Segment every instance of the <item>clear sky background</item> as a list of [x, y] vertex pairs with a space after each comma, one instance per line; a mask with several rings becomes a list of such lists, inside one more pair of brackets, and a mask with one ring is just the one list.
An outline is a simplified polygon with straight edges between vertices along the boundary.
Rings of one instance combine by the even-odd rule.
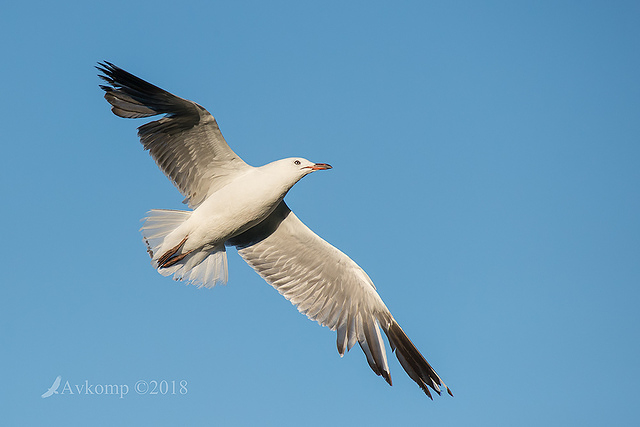
[[[2, 425], [309, 425], [592, 426], [637, 424], [640, 345], [640, 4], [634, 1], [450, 2], [323, 1], [89, 2], [64, 1], [5, 3], [0, 19], [2, 151], [2, 281], [0, 302], [2, 377], [0, 400]], [[153, 271], [138, 231], [141, 219], [150, 208], [181, 208], [182, 197], [139, 145], [135, 128], [145, 122], [115, 118], [102, 96], [94, 64], [106, 59], [176, 94], [204, 105], [216, 118], [231, 147], [250, 164], [259, 165], [291, 155], [332, 164], [335, 169], [305, 177], [285, 198], [306, 225], [348, 254], [368, 272], [392, 313], [456, 395], [427, 399], [390, 354], [393, 388], [373, 374], [358, 346], [341, 359], [335, 349], [335, 334], [305, 318], [230, 250], [229, 284], [206, 291], [174, 282]], [[40, 398], [58, 375], [71, 385], [127, 384], [126, 396], [69, 394]], [[136, 394], [136, 381], [165, 381], [168, 394]], [[181, 380], [187, 381], [186, 394], [179, 394]]]

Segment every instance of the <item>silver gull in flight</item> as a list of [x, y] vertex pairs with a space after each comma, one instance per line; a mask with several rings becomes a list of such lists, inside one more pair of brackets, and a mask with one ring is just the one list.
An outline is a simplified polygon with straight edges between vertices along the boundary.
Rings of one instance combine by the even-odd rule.
[[161, 118], [138, 127], [138, 134], [144, 147], [184, 196], [191, 211], [153, 209], [148, 213], [141, 230], [154, 266], [160, 274], [200, 286], [210, 287], [228, 281], [226, 247], [235, 246], [242, 258], [273, 287], [309, 318], [337, 332], [337, 348], [341, 357], [358, 342], [372, 370], [392, 384], [380, 327], [384, 332], [402, 367], [430, 398], [429, 388], [440, 394], [441, 387], [452, 393], [400, 327], [378, 294], [372, 280], [353, 260], [318, 236], [300, 221], [283, 200], [288, 191], [303, 177], [315, 171], [330, 169], [329, 164], [312, 162], [300, 157], [283, 159], [258, 167], [249, 166], [226, 143], [213, 116], [204, 108], [196, 103], [176, 96], [139, 78], [108, 62], [97, 66], [106, 85], [101, 86], [114, 114], [126, 118], [144, 118], [164, 114]]

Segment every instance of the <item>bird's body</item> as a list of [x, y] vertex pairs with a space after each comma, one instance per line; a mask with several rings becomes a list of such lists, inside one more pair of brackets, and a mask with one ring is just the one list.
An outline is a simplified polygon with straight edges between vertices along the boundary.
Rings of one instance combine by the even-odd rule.
[[[249, 167], [236, 171], [229, 183], [207, 196], [201, 204], [197, 206], [185, 221], [181, 223], [164, 238], [160, 246], [153, 250], [153, 258], [160, 269], [172, 267], [178, 262], [186, 262], [186, 257], [191, 254], [207, 254], [224, 250], [225, 242], [256, 225], [268, 217], [278, 205], [292, 186], [306, 174], [324, 167], [300, 158], [289, 158], [270, 163], [261, 167]], [[219, 276], [217, 281], [226, 282], [225, 276]], [[174, 271], [166, 270], [169, 274]], [[184, 258], [178, 259], [182, 254]]]
[[288, 191], [304, 176], [314, 171], [332, 168], [324, 163], [314, 163], [302, 158], [288, 158], [257, 167], [248, 166], [227, 145], [214, 118], [200, 105], [173, 95], [109, 63], [99, 66], [108, 85], [102, 87], [115, 115], [128, 118], [150, 117], [163, 113], [165, 117], [141, 126], [138, 133], [145, 149], [149, 150], [158, 165], [185, 196], [193, 211], [150, 210], [141, 230], [153, 263], [161, 274], [202, 286], [210, 287], [227, 279], [226, 246], [235, 246], [245, 261], [305, 315], [337, 332], [337, 347], [341, 356], [357, 342], [364, 352], [371, 369], [391, 384], [385, 348], [380, 332], [382, 328], [405, 371], [430, 398], [429, 386], [439, 394], [442, 381], [401, 329], [379, 296], [369, 276], [349, 257], [316, 235], [293, 214], [283, 200]]
[[[194, 241], [190, 243], [191, 237], [185, 244], [187, 249], [197, 247], [201, 244], [220, 244], [257, 224], [269, 215], [283, 199], [286, 194], [295, 183], [305, 175], [312, 171], [309, 167], [313, 165], [309, 160], [291, 158], [270, 163], [264, 166], [241, 172], [232, 182], [211, 194], [202, 204], [195, 209], [187, 223], [192, 229], [188, 232], [193, 234]], [[293, 163], [298, 161], [300, 165]]]

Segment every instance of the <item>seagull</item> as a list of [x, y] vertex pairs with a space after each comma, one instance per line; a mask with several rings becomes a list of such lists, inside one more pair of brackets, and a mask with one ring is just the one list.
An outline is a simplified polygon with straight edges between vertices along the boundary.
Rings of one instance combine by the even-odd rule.
[[47, 398], [53, 395], [54, 394], [58, 394], [57, 388], [58, 389], [61, 382], [61, 375], [57, 376], [52, 385], [46, 392], [41, 395], [41, 398]]
[[387, 336], [392, 351], [407, 374], [433, 400], [429, 387], [439, 395], [442, 387], [453, 394], [403, 331], [381, 299], [371, 279], [352, 259], [317, 235], [298, 219], [284, 201], [285, 195], [299, 180], [312, 172], [331, 169], [329, 164], [312, 162], [300, 157], [281, 159], [256, 168], [248, 165], [227, 144], [213, 116], [199, 104], [176, 96], [106, 61], [98, 64], [99, 76], [107, 84], [101, 86], [114, 114], [124, 118], [144, 118], [160, 115], [165, 117], [139, 126], [138, 133], [141, 143], [164, 173], [184, 196], [191, 211], [155, 209], [149, 211], [141, 229], [152, 264], [160, 274], [198, 286], [210, 287], [228, 280], [226, 247], [235, 247], [242, 258], [266, 281], [310, 319], [337, 332], [337, 349], [341, 357], [358, 343], [374, 373], [392, 384], [381, 328]]

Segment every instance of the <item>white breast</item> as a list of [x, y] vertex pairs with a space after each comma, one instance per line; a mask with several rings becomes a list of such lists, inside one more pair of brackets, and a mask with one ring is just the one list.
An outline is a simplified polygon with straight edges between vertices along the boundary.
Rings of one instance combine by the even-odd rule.
[[254, 168], [244, 175], [237, 177], [234, 181], [210, 195], [193, 213], [180, 232], [190, 235], [184, 249], [188, 251], [207, 245], [217, 245], [257, 224], [268, 216], [282, 200], [293, 183], [289, 185], [283, 177], [264, 168]]

